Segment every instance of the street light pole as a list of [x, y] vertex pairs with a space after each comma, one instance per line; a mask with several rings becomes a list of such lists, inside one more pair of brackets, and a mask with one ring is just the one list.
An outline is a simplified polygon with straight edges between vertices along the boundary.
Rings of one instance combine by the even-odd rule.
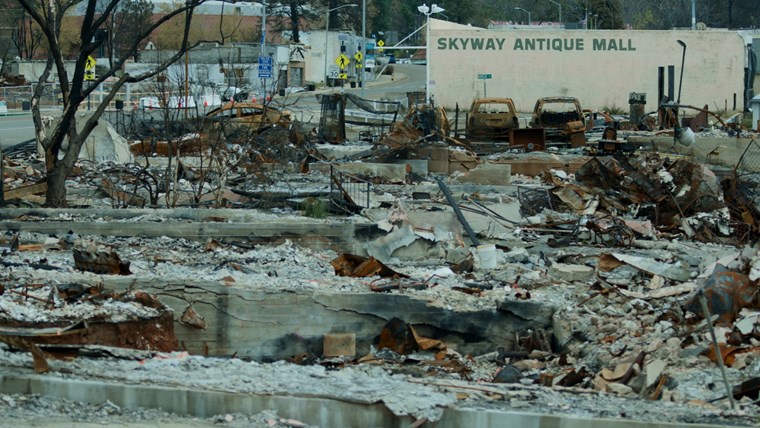
[[431, 50], [430, 33], [430, 16], [434, 13], [440, 13], [446, 10], [433, 3], [429, 8], [426, 4], [424, 4], [418, 7], [418, 11], [422, 13], [426, 16], [426, 80], [425, 84], [426, 98], [426, 103], [430, 102], [431, 95], [430, 92], [430, 54]]
[[367, 58], [366, 41], [366, 0], [363, 0], [362, 5], [362, 44], [361, 51], [363, 52], [361, 72], [360, 88], [360, 97], [364, 98], [364, 88], [366, 84], [366, 62]]
[[561, 3], [558, 2], [553, 0], [548, 0], [552, 3], [558, 6], [559, 8], [559, 22], [562, 23], [562, 8]]
[[523, 11], [523, 12], [527, 13], [528, 17], [528, 26], [532, 25], [531, 24], [531, 12], [523, 8], [519, 7], [514, 7], [514, 9]]
[[357, 5], [352, 3], [339, 6], [326, 10], [325, 36], [324, 57], [324, 82], [327, 86], [328, 78], [328, 42], [329, 20], [329, 13], [336, 10], [346, 7], [356, 7]]
[[[260, 57], [266, 56], [266, 31], [267, 9], [267, 5], [266, 1], [262, 1], [262, 5], [263, 9], [262, 15], [261, 44], [260, 42], [261, 50]], [[267, 81], [266, 77], [263, 77], [262, 85], [263, 87], [263, 99], [262, 103], [266, 104], [267, 98]], [[234, 99], [234, 92], [233, 94], [233, 101]]]

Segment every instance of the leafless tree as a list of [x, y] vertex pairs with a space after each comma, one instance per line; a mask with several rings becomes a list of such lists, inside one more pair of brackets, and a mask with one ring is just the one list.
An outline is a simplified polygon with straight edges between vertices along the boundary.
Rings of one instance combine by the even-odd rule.
[[[46, 205], [58, 207], [67, 206], [65, 182], [72, 170], [79, 155], [80, 149], [107, 107], [124, 84], [142, 81], [157, 75], [179, 59], [190, 46], [188, 36], [194, 9], [206, 0], [187, 0], [176, 5], [145, 28], [127, 45], [123, 46], [109, 67], [102, 69], [94, 81], [85, 81], [85, 68], [89, 58], [107, 39], [95, 36], [102, 30], [107, 29], [109, 20], [117, 10], [122, 0], [48, 0], [18, 0], [18, 2], [42, 32], [48, 52], [47, 62], [31, 100], [33, 118], [37, 140], [45, 150], [47, 180]], [[174, 17], [184, 20], [181, 49], [151, 70], [135, 75], [121, 71], [126, 60], [134, 55], [140, 45], [154, 31]], [[84, 10], [79, 38], [81, 49], [77, 56], [73, 74], [69, 73], [65, 65], [63, 52], [59, 40], [63, 16], [77, 5], [82, 5]], [[63, 101], [63, 112], [59, 123], [49, 130], [44, 126], [40, 109], [43, 83], [47, 82], [55, 69]], [[102, 103], [84, 121], [82, 126], [78, 128], [76, 112], [89, 95], [107, 79], [114, 80], [110, 90], [103, 98]]]
[[24, 12], [20, 12], [14, 11], [13, 15], [18, 16], [15, 29], [13, 32], [13, 42], [16, 48], [17, 53], [20, 58], [27, 59], [33, 59], [37, 50], [40, 46], [43, 38], [43, 33], [40, 28], [34, 25], [33, 18]]

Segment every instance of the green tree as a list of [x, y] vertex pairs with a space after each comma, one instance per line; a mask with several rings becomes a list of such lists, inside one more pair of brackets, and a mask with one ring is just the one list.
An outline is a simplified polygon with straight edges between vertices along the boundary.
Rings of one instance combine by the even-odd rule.
[[622, 10], [620, 0], [589, 0], [588, 5], [589, 15], [594, 16], [595, 26], [599, 29], [623, 29], [623, 21]]

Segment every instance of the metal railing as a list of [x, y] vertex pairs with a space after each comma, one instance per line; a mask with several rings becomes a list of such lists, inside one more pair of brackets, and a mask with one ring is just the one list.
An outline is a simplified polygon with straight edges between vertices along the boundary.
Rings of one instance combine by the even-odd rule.
[[370, 203], [371, 187], [372, 183], [359, 177], [339, 171], [331, 164], [330, 173], [330, 193], [332, 201], [344, 208], [353, 211], [357, 210], [359, 211], [363, 208], [370, 208]]

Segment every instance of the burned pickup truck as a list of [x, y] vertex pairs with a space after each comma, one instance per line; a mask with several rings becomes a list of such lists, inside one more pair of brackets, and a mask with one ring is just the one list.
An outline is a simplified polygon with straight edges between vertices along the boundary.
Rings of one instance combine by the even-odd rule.
[[511, 130], [519, 128], [519, 122], [515, 106], [511, 98], [482, 98], [473, 100], [470, 108], [467, 120], [466, 135], [468, 140], [475, 141], [505, 141], [509, 140]]
[[584, 115], [579, 100], [573, 97], [547, 97], [539, 99], [536, 103], [529, 126], [532, 128], [544, 128], [547, 142], [569, 142], [573, 147], [577, 147], [585, 145], [585, 127]]

